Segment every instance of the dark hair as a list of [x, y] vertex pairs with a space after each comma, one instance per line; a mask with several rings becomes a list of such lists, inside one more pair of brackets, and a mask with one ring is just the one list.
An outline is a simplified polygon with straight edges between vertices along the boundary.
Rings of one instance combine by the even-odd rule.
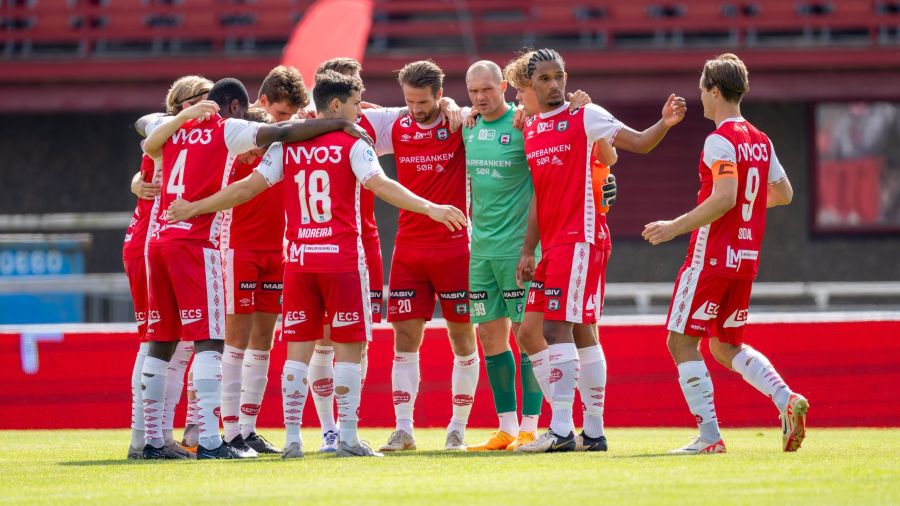
[[249, 105], [249, 97], [246, 89], [240, 81], [234, 78], [223, 78], [215, 83], [210, 90], [207, 99], [216, 102], [222, 110], [227, 110], [233, 100], [237, 99], [242, 106], [246, 109]]
[[731, 53], [726, 53], [718, 56], [714, 59], [706, 61], [701, 76], [701, 83], [705, 90], [710, 90], [714, 87], [718, 87], [723, 97], [727, 101], [735, 104], [739, 103], [743, 95], [749, 91], [749, 73], [744, 63], [735, 55]]
[[566, 67], [563, 59], [559, 53], [552, 49], [544, 48], [533, 51], [528, 61], [526, 75], [529, 80], [532, 78], [536, 69], [536, 65], [540, 62], [547, 61], [557, 61], [562, 69]]
[[344, 75], [351, 75], [355, 72], [361, 72], [362, 68], [361, 64], [355, 59], [347, 57], [336, 57], [328, 60], [322, 63], [316, 70], [316, 75], [321, 74], [326, 71], [331, 70]]
[[354, 91], [361, 92], [363, 88], [361, 80], [357, 78], [341, 74], [332, 70], [326, 70], [324, 73], [317, 74], [315, 86], [313, 90], [313, 94], [316, 107], [319, 111], [324, 111], [333, 98], [337, 98], [344, 104]]
[[308, 92], [306, 88], [300, 73], [296, 68], [280, 65], [271, 70], [264, 80], [260, 88], [259, 96], [266, 96], [269, 104], [278, 103], [286, 103], [290, 106], [298, 109], [306, 106], [309, 102]]
[[430, 88], [433, 95], [437, 95], [443, 84], [444, 74], [441, 68], [433, 62], [428, 60], [423, 60], [410, 63], [404, 66], [399, 72], [398, 79], [401, 85], [406, 85], [415, 88]]

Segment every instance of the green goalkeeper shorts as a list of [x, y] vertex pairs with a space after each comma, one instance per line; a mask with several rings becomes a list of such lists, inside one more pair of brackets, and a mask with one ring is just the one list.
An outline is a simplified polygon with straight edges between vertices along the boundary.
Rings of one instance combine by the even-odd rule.
[[508, 317], [513, 323], [521, 323], [523, 315], [528, 287], [527, 282], [524, 289], [517, 286], [516, 279], [516, 268], [518, 264], [518, 259], [489, 259], [471, 258], [469, 274], [470, 312], [471, 322], [477, 324]]

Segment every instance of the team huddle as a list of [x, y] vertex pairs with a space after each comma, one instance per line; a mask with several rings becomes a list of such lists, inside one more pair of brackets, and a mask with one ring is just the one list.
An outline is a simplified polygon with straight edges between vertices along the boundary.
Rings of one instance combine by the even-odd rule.
[[[426, 324], [439, 304], [454, 355], [451, 379], [452, 409], [444, 448], [449, 451], [513, 451], [523, 453], [608, 450], [603, 421], [607, 372], [596, 324], [603, 307], [606, 268], [613, 247], [605, 216], [617, 193], [611, 170], [620, 150], [648, 154], [688, 112], [684, 98], [668, 96], [659, 121], [640, 132], [629, 128], [582, 92], [567, 95], [565, 63], [557, 51], [542, 49], [523, 53], [502, 68], [490, 61], [475, 62], [465, 75], [471, 108], [443, 96], [443, 71], [430, 60], [406, 64], [398, 77], [406, 107], [383, 107], [364, 102], [360, 63], [346, 57], [329, 60], [318, 68], [311, 99], [296, 69], [277, 66], [264, 80], [255, 104], [240, 81], [186, 76], [175, 81], [166, 98], [167, 114], [151, 114], [136, 121], [145, 155], [131, 186], [139, 200], [122, 249], [141, 341], [132, 376], [132, 435], [128, 459], [253, 458], [265, 453], [302, 458], [301, 418], [308, 396], [312, 395], [322, 430], [321, 452], [368, 457], [416, 449], [413, 413], [420, 380], [419, 355]], [[691, 232], [691, 243], [674, 292], [667, 323], [669, 349], [677, 365], [681, 388], [700, 431], [696, 439], [673, 453], [724, 453], [713, 401], [713, 386], [698, 344], [708, 337], [713, 356], [771, 399], [781, 414], [784, 451], [797, 451], [804, 437], [808, 400], [790, 390], [767, 358], [742, 342], [752, 281], [756, 276], [767, 208], [790, 203], [793, 190], [768, 138], [740, 116], [740, 100], [749, 88], [746, 66], [727, 53], [705, 63], [699, 84], [705, 116], [718, 127], [705, 141], [699, 167], [698, 207], [674, 220], [649, 223], [642, 234], [653, 246]], [[392, 391], [396, 428], [377, 451], [358, 438], [358, 416], [373, 325], [385, 314], [394, 331]], [[286, 442], [280, 449], [257, 433], [256, 421], [264, 396], [278, 315], [288, 354], [280, 377]], [[476, 325], [499, 422], [498, 430], [485, 442], [469, 446], [464, 438], [481, 368], [476, 339]], [[400, 209], [386, 302], [374, 197]], [[173, 420], [189, 362], [187, 420], [181, 442], [174, 439]], [[577, 436], [572, 414], [576, 388], [583, 402], [583, 428]], [[538, 436], [539, 416], [544, 400], [553, 408], [548, 430]], [[386, 176], [377, 157], [393, 154], [398, 180]], [[518, 105], [504, 99], [509, 84], [516, 88]], [[508, 344], [511, 330], [521, 353], [517, 360]], [[522, 407], [518, 407], [517, 375], [522, 378]]]

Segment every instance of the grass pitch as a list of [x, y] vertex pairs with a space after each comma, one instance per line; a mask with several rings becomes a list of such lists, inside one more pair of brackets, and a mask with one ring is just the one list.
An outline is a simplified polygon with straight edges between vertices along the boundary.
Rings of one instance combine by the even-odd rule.
[[[0, 431], [0, 504], [228, 504], [233, 503], [327, 505], [470, 504], [498, 505], [641, 504], [675, 503], [687, 504], [900, 504], [900, 429], [818, 429], [813, 426], [802, 449], [796, 454], [781, 453], [779, 429], [731, 429], [724, 432], [729, 454], [683, 457], [665, 456], [664, 451], [687, 443], [694, 433], [686, 429], [608, 429], [611, 450], [604, 454], [515, 455], [508, 453], [447, 453], [436, 450], [443, 447], [444, 430], [416, 430], [419, 451], [386, 456], [382, 459], [342, 459], [316, 454], [320, 436], [315, 429], [303, 431], [308, 455], [302, 460], [284, 461], [277, 457], [264, 457], [254, 461], [126, 462], [127, 430], [62, 431]], [[389, 435], [385, 428], [361, 431], [375, 448]], [[468, 430], [467, 439], [471, 444], [488, 435], [488, 431]], [[284, 433], [276, 430], [262, 430], [273, 442], [280, 442]]]

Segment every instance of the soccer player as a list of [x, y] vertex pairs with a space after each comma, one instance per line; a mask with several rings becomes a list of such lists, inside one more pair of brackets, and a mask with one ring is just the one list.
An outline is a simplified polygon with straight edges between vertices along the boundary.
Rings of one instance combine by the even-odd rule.
[[[246, 203], [224, 212], [220, 246], [223, 257], [226, 303], [224, 352], [222, 358], [222, 397], [221, 416], [226, 442], [246, 452], [277, 454], [281, 451], [256, 433], [256, 421], [267, 384], [270, 352], [273, 343], [276, 320], [281, 311], [281, 292], [283, 276], [282, 245], [285, 224], [282, 189], [279, 184]], [[293, 67], [278, 66], [271, 70], [261, 84], [257, 103], [248, 110], [279, 121], [288, 120], [308, 103], [308, 95], [300, 73]], [[264, 148], [245, 154], [245, 163], [239, 158], [231, 176], [231, 181], [239, 181], [251, 173], [264, 153]]]
[[[664, 106], [662, 119], [642, 133], [629, 129], [602, 108], [592, 104], [572, 112], [565, 100], [566, 75], [562, 57], [550, 48], [529, 52], [525, 57], [524, 76], [535, 93], [541, 114], [528, 119], [524, 130], [525, 148], [535, 190], [534, 203], [543, 256], [535, 271], [519, 338], [532, 360], [538, 381], [549, 394], [553, 414], [549, 430], [534, 442], [515, 448], [520, 452], [551, 452], [575, 450], [577, 446], [572, 419], [572, 404], [578, 376], [580, 355], [589, 365], [606, 364], [601, 349], [594, 338], [590, 347], [580, 350], [575, 339], [574, 324], [593, 325], [600, 310], [600, 302], [597, 297], [601, 274], [605, 269], [608, 251], [603, 245], [609, 235], [595, 198], [590, 153], [595, 142], [606, 142], [616, 148], [645, 153], [658, 144], [670, 127], [681, 121], [686, 110], [683, 99], [671, 95]], [[587, 418], [581, 444], [603, 451], [606, 447], [605, 437], [591, 437], [588, 430], [597, 430], [596, 417], [590, 411], [593, 428], [589, 428]], [[533, 266], [534, 232], [528, 231], [520, 261]], [[605, 387], [605, 369], [602, 374], [587, 374], [594, 381], [603, 381], [602, 385], [583, 385], [582, 393]]]
[[699, 165], [701, 187], [693, 210], [671, 221], [659, 221], [647, 224], [642, 236], [654, 246], [690, 232], [691, 239], [686, 260], [679, 273], [667, 321], [669, 351], [677, 365], [680, 385], [690, 410], [696, 419], [700, 434], [690, 444], [671, 452], [678, 454], [724, 453], [726, 448], [720, 433], [713, 398], [713, 384], [699, 348], [701, 339], [708, 338], [710, 351], [718, 362], [741, 375], [747, 382], [772, 400], [781, 414], [784, 451], [798, 451], [805, 436], [805, 422], [809, 404], [803, 396], [792, 391], [766, 357], [743, 342], [752, 283], [758, 272], [760, 250], [765, 230], [767, 208], [791, 203], [793, 193], [792, 187], [767, 135], [741, 116], [740, 101], [749, 88], [748, 72], [744, 63], [735, 55], [727, 53], [705, 62], [699, 84], [704, 116], [715, 123], [717, 129], [706, 138]]
[[[361, 383], [360, 360], [365, 343], [371, 339], [371, 315], [365, 255], [361, 227], [361, 184], [390, 203], [407, 210], [425, 215], [453, 231], [466, 230], [465, 214], [452, 206], [436, 205], [417, 196], [397, 183], [385, 177], [371, 146], [344, 133], [334, 132], [308, 141], [272, 145], [260, 166], [252, 175], [209, 198], [195, 202], [179, 201], [170, 208], [171, 219], [181, 219], [226, 208], [246, 200], [272, 184], [284, 179], [287, 216], [287, 251], [283, 316], [283, 332], [289, 348], [282, 383], [287, 440], [283, 458], [295, 458], [303, 456], [300, 421], [306, 396], [308, 367], [326, 314], [330, 315], [332, 340], [335, 348], [335, 385], [340, 425], [340, 441], [336, 456], [382, 456], [358, 440], [357, 428]], [[360, 80], [330, 71], [318, 75], [313, 93], [319, 117], [355, 120], [360, 112], [362, 85]]]
[[[217, 214], [171, 223], [161, 215], [148, 250], [149, 308], [158, 317], [148, 322], [147, 336], [151, 342], [142, 370], [143, 401], [145, 421], [155, 420], [166, 391], [165, 372], [178, 340], [195, 342], [194, 384], [197, 398], [199, 437], [198, 458], [240, 458], [246, 455], [223, 443], [218, 432], [218, 418], [221, 390], [221, 358], [224, 334], [224, 297], [220, 253], [218, 249], [221, 215]], [[248, 122], [242, 119], [249, 104], [246, 90], [241, 82], [227, 77], [216, 83], [209, 92], [208, 99], [184, 110], [169, 121], [159, 121], [149, 127], [144, 147], [146, 154], [163, 161], [161, 207], [166, 209], [171, 201], [184, 196], [195, 200], [210, 195], [225, 185], [236, 155], [274, 142], [302, 140], [341, 128], [364, 139], [369, 137], [352, 122], [334, 120], [298, 121], [269, 125]], [[146, 445], [143, 452], [144, 458], [162, 458], [164, 441], [157, 427], [153, 429], [145, 424]]]
[[485, 362], [500, 427], [485, 443], [468, 447], [469, 452], [513, 449], [535, 439], [542, 402], [542, 394], [534, 376], [527, 354], [521, 352], [520, 367], [523, 390], [522, 427], [519, 426], [516, 387], [516, 362], [509, 345], [510, 327], [516, 337], [524, 310], [527, 287], [518, 287], [516, 277], [516, 269], [526, 228], [533, 188], [524, 150], [522, 132], [514, 126], [515, 108], [503, 99], [507, 84], [498, 65], [490, 61], [479, 61], [470, 66], [466, 75], [466, 82], [474, 112], [478, 113], [477, 123], [463, 131], [471, 201], [471, 255], [469, 269], [470, 313], [485, 355]]
[[[148, 296], [146, 255], [150, 237], [150, 227], [158, 210], [158, 199], [160, 187], [161, 167], [150, 156], [143, 155], [141, 169], [133, 178], [131, 188], [138, 200], [123, 243], [123, 260], [125, 272], [129, 281], [138, 329], [138, 335], [141, 342], [132, 373], [132, 438], [128, 453], [128, 459], [141, 459], [145, 436], [141, 386], [141, 372], [149, 345], [146, 336], [148, 313]], [[183, 343], [177, 350], [171, 361], [166, 375], [167, 393], [161, 421], [165, 442], [165, 457], [172, 459], [189, 458], [190, 454], [176, 443], [173, 436], [174, 410], [180, 398], [184, 383], [184, 371], [193, 351], [191, 343]], [[166, 95], [166, 113], [171, 115], [205, 98], [213, 83], [201, 76], [184, 76], [173, 83]]]

